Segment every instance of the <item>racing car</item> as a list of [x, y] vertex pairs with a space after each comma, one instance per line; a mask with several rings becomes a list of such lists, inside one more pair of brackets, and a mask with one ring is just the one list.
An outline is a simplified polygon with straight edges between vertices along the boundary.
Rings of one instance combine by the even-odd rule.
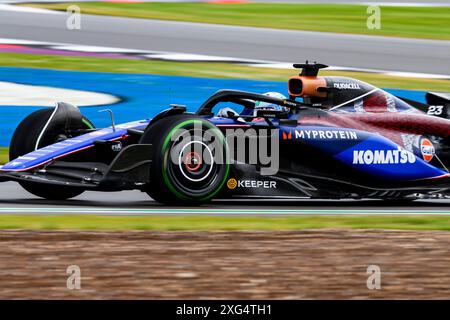
[[[189, 205], [205, 203], [213, 199], [261, 198], [292, 199], [395, 199], [412, 200], [425, 198], [450, 197], [450, 143], [449, 96], [441, 93], [426, 93], [426, 104], [395, 96], [379, 88], [353, 78], [317, 75], [326, 65], [309, 62], [293, 66], [302, 72], [288, 79], [288, 97], [278, 94], [264, 94], [232, 90], [220, 90], [208, 98], [195, 113], [188, 112], [185, 106], [173, 105], [152, 118], [116, 125], [113, 116], [110, 128], [97, 128], [73, 105], [61, 102], [54, 107], [36, 111], [24, 119], [16, 129], [10, 145], [10, 162], [0, 168], [0, 181], [16, 181], [27, 191], [42, 198], [59, 200], [73, 198], [86, 191], [102, 191], [141, 190], [160, 203]], [[264, 143], [251, 144], [254, 139], [268, 142], [267, 153], [273, 161], [254, 157]], [[232, 146], [237, 131], [244, 137], [243, 152]]]

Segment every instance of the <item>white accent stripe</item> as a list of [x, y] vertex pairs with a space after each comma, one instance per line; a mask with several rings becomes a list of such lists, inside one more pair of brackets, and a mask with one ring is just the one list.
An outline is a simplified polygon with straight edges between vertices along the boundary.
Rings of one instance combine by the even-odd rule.
[[34, 157], [30, 157], [22, 156], [23, 157], [19, 157], [18, 159], [23, 160], [34, 160], [38, 159]]
[[330, 110], [330, 111], [340, 107], [357, 100], [362, 98], [376, 91], [377, 91], [381, 90], [378, 88], [376, 88], [372, 90], [371, 91], [364, 94], [353, 99], [347, 101], [328, 110]]
[[38, 147], [41, 140], [45, 131], [47, 130], [47, 128], [52, 120], [57, 111], [59, 107], [58, 103], [56, 103], [55, 109], [45, 125], [38, 138], [36, 143], [35, 148], [34, 150], [38, 150]]

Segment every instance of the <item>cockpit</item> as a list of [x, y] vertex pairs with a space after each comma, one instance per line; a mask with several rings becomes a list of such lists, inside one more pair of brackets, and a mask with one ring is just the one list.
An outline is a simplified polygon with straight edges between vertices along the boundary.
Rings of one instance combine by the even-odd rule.
[[274, 92], [262, 94], [230, 90], [221, 90], [209, 98], [200, 108], [197, 114], [213, 116], [232, 119], [244, 122], [252, 122], [270, 119], [287, 119], [294, 118], [301, 110], [310, 109], [319, 109], [328, 111], [350, 113], [374, 113], [397, 112], [420, 112], [416, 108], [399, 98], [383, 90], [365, 82], [353, 78], [330, 76], [318, 76], [319, 70], [328, 66], [320, 64], [295, 64], [294, 67], [303, 69], [299, 75], [288, 79], [288, 97], [280, 93]]

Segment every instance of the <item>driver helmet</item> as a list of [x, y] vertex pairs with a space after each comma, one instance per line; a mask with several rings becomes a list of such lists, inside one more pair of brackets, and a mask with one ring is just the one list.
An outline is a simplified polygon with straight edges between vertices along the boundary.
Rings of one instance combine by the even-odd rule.
[[[256, 115], [257, 110], [271, 110], [282, 111], [287, 109], [277, 104], [259, 101], [256, 101], [255, 103], [254, 114]], [[278, 92], [267, 92], [262, 95], [265, 95], [271, 97], [282, 99], [288, 99], [284, 95]]]
[[239, 115], [236, 111], [229, 107], [225, 107], [225, 108], [220, 109], [216, 116], [226, 118], [238, 117]]

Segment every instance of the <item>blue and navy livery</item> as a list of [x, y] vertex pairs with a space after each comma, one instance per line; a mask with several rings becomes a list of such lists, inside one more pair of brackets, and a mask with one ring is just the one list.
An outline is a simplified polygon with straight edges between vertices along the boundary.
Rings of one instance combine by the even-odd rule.
[[[0, 169], [0, 181], [17, 181], [29, 191], [46, 198], [70, 198], [85, 190], [112, 191], [136, 189], [147, 192], [156, 200], [165, 203], [179, 202], [200, 203], [216, 198], [344, 198], [411, 199], [440, 196], [450, 197], [450, 121], [445, 113], [449, 102], [440, 95], [432, 95], [434, 102], [442, 103], [442, 108], [409, 101], [400, 98], [358, 80], [339, 77], [315, 77], [317, 66], [302, 65], [307, 71], [289, 80], [289, 98], [285, 99], [250, 92], [231, 90], [220, 90], [205, 101], [195, 113], [187, 113], [185, 107], [177, 105], [160, 113], [156, 117], [99, 129], [83, 125], [87, 121], [76, 107], [62, 103], [55, 108], [33, 114], [26, 118], [16, 131], [11, 147], [13, 159]], [[228, 138], [235, 135], [237, 129], [243, 132], [253, 130], [250, 136], [258, 139], [270, 133], [270, 152], [264, 161], [248, 153], [261, 151], [261, 145], [256, 149], [244, 149], [245, 157], [237, 162], [235, 150], [230, 150]], [[214, 156], [219, 148], [213, 143], [221, 143], [228, 163], [219, 163]], [[280, 107], [268, 110], [255, 109], [255, 105], [260, 101]], [[185, 140], [176, 135], [180, 128], [186, 129], [189, 139]], [[203, 133], [212, 129], [214, 138], [209, 141]], [[198, 123], [202, 131], [200, 135], [193, 129]], [[195, 145], [199, 146], [201, 152], [190, 147]], [[273, 169], [270, 174], [265, 173], [267, 167]], [[226, 108], [225, 112], [219, 112], [219, 108]], [[173, 157], [172, 152], [180, 152]]]

